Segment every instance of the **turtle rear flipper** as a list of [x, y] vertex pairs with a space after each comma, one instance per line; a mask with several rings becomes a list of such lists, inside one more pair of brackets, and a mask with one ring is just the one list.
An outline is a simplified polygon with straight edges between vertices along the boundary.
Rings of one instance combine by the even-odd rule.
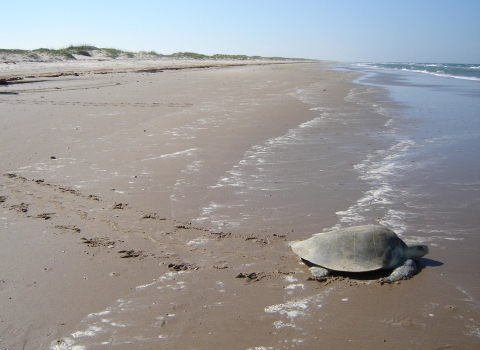
[[414, 261], [410, 259], [407, 259], [404, 264], [398, 267], [393, 270], [389, 277], [380, 279], [380, 284], [387, 283], [391, 283], [399, 280], [406, 279], [407, 279], [418, 273], [418, 269]]

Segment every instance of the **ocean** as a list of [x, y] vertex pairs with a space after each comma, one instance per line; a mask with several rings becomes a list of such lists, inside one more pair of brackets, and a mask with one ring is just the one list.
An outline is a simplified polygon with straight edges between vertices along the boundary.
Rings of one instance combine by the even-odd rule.
[[[426, 232], [425, 239], [434, 240], [433, 236], [443, 239], [472, 239], [478, 235], [480, 204], [479, 198], [480, 184], [480, 77], [479, 65], [431, 64], [412, 63], [408, 64], [383, 63], [379, 64], [357, 64], [342, 67], [363, 73], [355, 82], [381, 88], [393, 104], [388, 108], [383, 107], [382, 113], [390, 116], [391, 137], [395, 141], [389, 149], [373, 153], [361, 164], [357, 166], [361, 178], [372, 183], [376, 195], [374, 204], [370, 203], [366, 210], [371, 212], [374, 207], [384, 207], [381, 218], [384, 223], [400, 231]], [[363, 210], [358, 205], [345, 211], [343, 221]], [[362, 97], [356, 97], [359, 102]]]
[[462, 64], [440, 63], [401, 63], [397, 62], [391, 63], [375, 63], [372, 62], [368, 63], [356, 63], [355, 66], [360, 67], [377, 69], [391, 71], [391, 70], [420, 73], [433, 75], [439, 77], [446, 77], [459, 79], [480, 81], [480, 64]]

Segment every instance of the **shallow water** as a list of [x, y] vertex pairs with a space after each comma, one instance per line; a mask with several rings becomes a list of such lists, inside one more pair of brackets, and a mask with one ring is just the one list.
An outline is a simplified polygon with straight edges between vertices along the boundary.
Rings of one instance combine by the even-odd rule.
[[[480, 223], [477, 213], [480, 208], [479, 194], [480, 186], [480, 83], [476, 81], [461, 80], [407, 72], [366, 70], [366, 75], [358, 79], [358, 83], [369, 84], [387, 89], [390, 98], [401, 106], [394, 111], [391, 124], [394, 146], [388, 150], [383, 150], [370, 155], [367, 161], [357, 167], [361, 173], [361, 177], [369, 181], [382, 192], [379, 202], [387, 203], [383, 211], [382, 222], [401, 232], [424, 232], [428, 237], [430, 232], [434, 232], [438, 235], [448, 237], [452, 235], [476, 233]], [[370, 211], [375, 207], [382, 207], [382, 205], [369, 206]]]

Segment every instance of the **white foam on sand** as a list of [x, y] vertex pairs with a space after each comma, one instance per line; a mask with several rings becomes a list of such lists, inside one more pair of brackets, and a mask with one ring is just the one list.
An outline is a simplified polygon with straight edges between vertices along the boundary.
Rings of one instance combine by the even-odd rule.
[[284, 276], [285, 281], [288, 282], [292, 283], [298, 281], [298, 279], [291, 275], [288, 275]]
[[[367, 156], [364, 161], [354, 166], [354, 168], [359, 174], [360, 179], [370, 184], [371, 189], [364, 192], [363, 196], [357, 200], [357, 202], [345, 210], [337, 211], [336, 213], [341, 223], [346, 223], [353, 224], [365, 222], [373, 210], [381, 216], [378, 220], [382, 224], [393, 228], [395, 232], [400, 234], [407, 230], [406, 220], [411, 214], [406, 210], [398, 208], [392, 209], [392, 204], [397, 203], [405, 203], [412, 197], [412, 193], [407, 189], [395, 185], [396, 180], [402, 177], [404, 173], [411, 170], [415, 167], [423, 167], [427, 164], [412, 163], [408, 160], [412, 152], [418, 145], [413, 140], [405, 139], [398, 139], [389, 149], [383, 150], [378, 150]], [[338, 228], [342, 225], [338, 225], [334, 228]]]
[[[168, 295], [176, 296], [179, 291], [188, 288], [188, 277], [189, 271], [180, 271], [178, 272], [167, 272], [151, 283], [144, 284], [136, 287], [130, 299], [118, 299], [114, 304], [101, 311], [89, 314], [78, 324], [78, 330], [65, 337], [59, 342], [51, 342], [50, 349], [59, 350], [73, 349], [78, 350], [103, 347], [107, 349], [114, 344], [119, 346], [118, 339], [122, 339], [123, 344], [141, 343], [145, 341], [152, 341], [157, 338], [149, 327], [156, 327], [156, 325], [138, 325], [143, 317], [138, 317], [139, 313], [143, 313], [147, 310], [152, 310], [147, 313], [157, 312], [162, 307], [168, 306], [169, 311]], [[156, 316], [159, 323], [164, 320], [164, 316]], [[167, 313], [168, 318], [174, 318], [177, 314]], [[132, 329], [138, 330], [139, 334], [131, 334]], [[216, 288], [222, 287], [217, 283]], [[163, 297], [159, 298], [160, 292]]]
[[88, 337], [92, 337], [99, 333], [101, 330], [102, 332], [102, 328], [97, 326], [89, 326], [86, 330], [82, 331], [79, 331], [72, 333], [72, 337], [75, 338]]
[[191, 156], [195, 154], [195, 152], [199, 149], [195, 148], [191, 148], [181, 151], [179, 151], [167, 154], [164, 154], [157, 156], [144, 159], [141, 160], [143, 161], [154, 160], [164, 158], [174, 158], [180, 156]]
[[202, 237], [200, 237], [189, 241], [187, 244], [188, 245], [204, 245], [210, 242], [212, 240]]
[[309, 310], [313, 308], [317, 310], [323, 301], [330, 293], [332, 289], [327, 289], [321, 293], [302, 298], [294, 298], [291, 300], [286, 302], [265, 307], [264, 312], [272, 314], [279, 314], [282, 319], [274, 321], [275, 328], [279, 328], [290, 327], [296, 329], [302, 329], [295, 321], [299, 318], [305, 318], [310, 314]]
[[[200, 222], [208, 222], [221, 225], [226, 222], [235, 227], [245, 224], [249, 220], [258, 216], [258, 212], [250, 212], [249, 202], [258, 200], [261, 192], [290, 190], [298, 185], [308, 185], [309, 179], [302, 180], [297, 178], [292, 181], [281, 169], [283, 165], [294, 167], [297, 161], [292, 151], [302, 152], [303, 147], [307, 147], [311, 143], [316, 144], [320, 143], [316, 129], [323, 124], [328, 112], [319, 106], [316, 110], [321, 111], [318, 116], [291, 129], [283, 135], [271, 138], [259, 144], [251, 146], [244, 154], [241, 160], [222, 176], [218, 180], [215, 184], [208, 186], [212, 194], [218, 189], [229, 189], [233, 192], [228, 201], [229, 205], [211, 202], [208, 206], [201, 208], [200, 216], [193, 221]], [[285, 158], [284, 154], [291, 154], [289, 159]], [[230, 214], [235, 210], [235, 218]], [[313, 176], [306, 173], [307, 178]]]

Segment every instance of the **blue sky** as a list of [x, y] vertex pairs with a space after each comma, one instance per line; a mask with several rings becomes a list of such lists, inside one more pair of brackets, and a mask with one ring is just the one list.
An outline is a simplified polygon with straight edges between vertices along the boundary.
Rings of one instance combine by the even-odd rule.
[[0, 48], [32, 49], [41, 47], [58, 48], [74, 44], [88, 44], [100, 47], [113, 47], [130, 51], [151, 50], [167, 54], [180, 51], [192, 51], [211, 55], [216, 53], [295, 57], [345, 61], [386, 61], [480, 63], [480, 0], [301, 0], [255, 0], [230, 1], [226, 0], [158, 0], [118, 0], [114, 1], [92, 0], [61, 1], [49, 0], [0, 0]]

